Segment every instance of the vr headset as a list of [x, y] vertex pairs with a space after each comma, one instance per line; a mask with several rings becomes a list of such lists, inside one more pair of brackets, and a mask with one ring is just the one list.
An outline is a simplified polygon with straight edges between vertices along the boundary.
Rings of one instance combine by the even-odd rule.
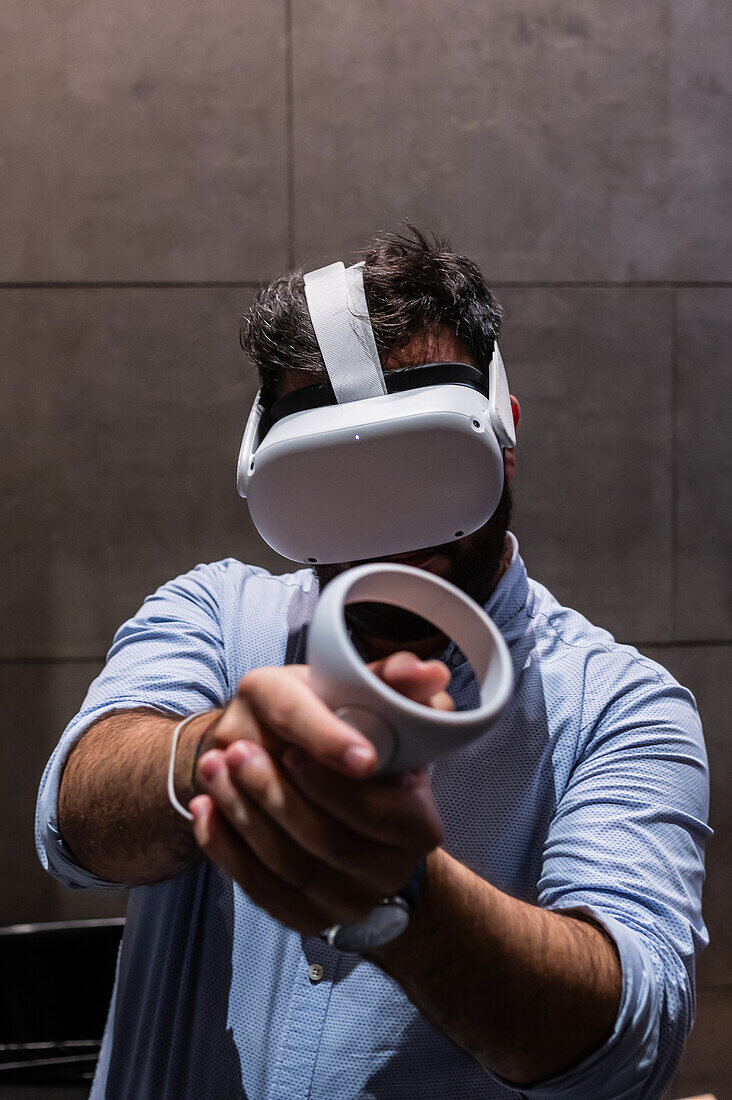
[[480, 528], [494, 514], [504, 486], [503, 448], [516, 445], [506, 372], [496, 343], [488, 372], [464, 363], [434, 363], [382, 372], [364, 292], [362, 263], [347, 269], [340, 261], [304, 275], [307, 304], [329, 381], [293, 391], [265, 412], [258, 392], [248, 419], [238, 459], [237, 486], [263, 539], [279, 554], [297, 562], [316, 564], [362, 561], [411, 552], [452, 542]]

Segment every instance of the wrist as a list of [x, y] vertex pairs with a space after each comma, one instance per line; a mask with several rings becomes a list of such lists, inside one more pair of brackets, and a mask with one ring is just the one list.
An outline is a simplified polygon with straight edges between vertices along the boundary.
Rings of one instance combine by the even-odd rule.
[[182, 805], [187, 808], [189, 801], [197, 794], [205, 792], [197, 776], [197, 766], [200, 756], [215, 744], [213, 729], [216, 720], [221, 712], [220, 708], [196, 716], [182, 731], [175, 758], [174, 783], [176, 796]]
[[403, 935], [419, 902], [420, 892], [426, 869], [426, 860], [422, 858], [415, 867], [408, 883], [395, 894], [383, 897], [364, 917], [353, 923], [333, 925], [319, 934], [330, 945], [347, 952], [354, 952], [366, 957], [379, 947]]
[[367, 956], [389, 974], [391, 965], [398, 966], [401, 960], [407, 959], [414, 950], [418, 950], [429, 936], [429, 929], [433, 921], [437, 899], [440, 889], [439, 883], [444, 877], [445, 869], [443, 864], [451, 859], [444, 850], [438, 847], [426, 856], [419, 889], [419, 899], [408, 926], [403, 933], [390, 942], [369, 951]]

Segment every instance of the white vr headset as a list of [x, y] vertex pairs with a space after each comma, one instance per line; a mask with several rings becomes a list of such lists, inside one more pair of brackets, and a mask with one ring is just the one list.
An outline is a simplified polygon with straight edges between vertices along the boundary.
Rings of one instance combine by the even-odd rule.
[[313, 564], [352, 562], [401, 554], [446, 544], [478, 529], [495, 513], [504, 484], [503, 448], [515, 446], [515, 435], [505, 368], [496, 342], [488, 373], [464, 363], [436, 363], [382, 372], [364, 293], [362, 263], [349, 268], [338, 262], [305, 275], [305, 295], [329, 382], [296, 390], [277, 401], [270, 411], [263, 410], [258, 392], [248, 419], [238, 459], [237, 486], [263, 539], [279, 554], [294, 561]]

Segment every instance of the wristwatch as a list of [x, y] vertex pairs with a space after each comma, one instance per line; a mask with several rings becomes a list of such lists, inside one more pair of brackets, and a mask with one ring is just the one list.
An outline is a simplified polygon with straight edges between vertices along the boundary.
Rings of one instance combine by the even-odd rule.
[[373, 948], [389, 943], [405, 931], [419, 900], [420, 892], [426, 869], [426, 860], [422, 859], [417, 865], [408, 884], [394, 896], [382, 898], [376, 907], [371, 910], [363, 920], [350, 924], [336, 924], [320, 933], [321, 938], [331, 945], [342, 951], [362, 954]]

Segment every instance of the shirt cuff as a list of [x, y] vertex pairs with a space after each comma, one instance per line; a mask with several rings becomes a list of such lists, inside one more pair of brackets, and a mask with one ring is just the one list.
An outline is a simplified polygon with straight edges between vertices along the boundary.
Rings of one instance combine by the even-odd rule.
[[[651, 956], [635, 933], [613, 918], [587, 905], [573, 905], [571, 909], [591, 916], [606, 929], [616, 945], [621, 963], [622, 981], [621, 1000], [613, 1032], [602, 1047], [569, 1071], [530, 1087], [518, 1090], [518, 1094], [528, 1100], [601, 1100], [640, 1100], [646, 1082], [657, 1060], [660, 1021], [655, 973]], [[501, 1083], [516, 1090], [516, 1085], [494, 1074]], [[562, 912], [562, 907], [551, 911]]]
[[113, 882], [96, 875], [79, 863], [61, 836], [58, 821], [58, 796], [61, 776], [68, 755], [83, 733], [94, 723], [105, 716], [117, 712], [144, 707], [169, 716], [170, 711], [138, 700], [126, 700], [107, 703], [79, 716], [69, 725], [49, 761], [41, 781], [36, 809], [35, 828], [36, 847], [40, 861], [46, 871], [63, 884], [73, 889], [96, 888], [121, 890], [129, 888], [129, 884]]

